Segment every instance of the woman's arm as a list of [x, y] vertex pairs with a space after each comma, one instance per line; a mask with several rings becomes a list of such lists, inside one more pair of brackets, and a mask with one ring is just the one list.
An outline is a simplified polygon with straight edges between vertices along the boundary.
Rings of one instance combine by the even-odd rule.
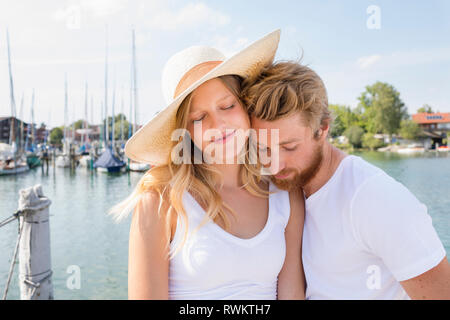
[[286, 256], [284, 264], [278, 278], [278, 300], [295, 299], [305, 299], [305, 279], [302, 262], [301, 250], [305, 209], [303, 193], [299, 187], [299, 191], [290, 192], [290, 200], [291, 210], [289, 220], [285, 230], [286, 248]]
[[136, 207], [133, 214], [130, 230], [129, 243], [128, 287], [128, 299], [168, 299], [168, 276], [169, 272], [168, 245], [169, 240], [165, 230], [165, 214], [158, 214], [159, 196], [155, 193], [148, 192], [143, 194]]

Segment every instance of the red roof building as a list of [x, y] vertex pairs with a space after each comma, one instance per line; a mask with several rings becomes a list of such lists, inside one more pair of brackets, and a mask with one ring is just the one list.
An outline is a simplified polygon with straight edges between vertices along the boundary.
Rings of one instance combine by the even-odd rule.
[[420, 113], [412, 115], [413, 121], [419, 124], [421, 128], [425, 130], [446, 131], [450, 131], [450, 113]]

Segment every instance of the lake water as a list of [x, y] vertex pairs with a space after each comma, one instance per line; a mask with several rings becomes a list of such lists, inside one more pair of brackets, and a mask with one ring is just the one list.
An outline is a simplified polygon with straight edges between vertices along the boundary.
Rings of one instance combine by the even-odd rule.
[[[36, 168], [27, 173], [9, 177], [0, 177], [0, 221], [8, 217], [17, 209], [19, 189], [41, 184], [45, 195], [53, 201], [50, 207], [51, 253], [55, 299], [127, 299], [128, 238], [130, 218], [117, 225], [106, 213], [111, 206], [130, 194], [143, 173], [132, 173], [114, 175], [101, 173], [92, 173], [80, 167], [73, 174], [70, 169], [50, 168], [48, 174], [43, 175], [40, 168]], [[409, 188], [416, 197], [427, 206], [437, 232], [446, 249], [448, 257], [450, 253], [450, 153], [428, 153], [418, 156], [403, 156], [395, 154], [374, 152], [365, 152], [356, 154], [382, 169]], [[2, 294], [6, 283], [10, 263], [17, 237], [17, 220], [0, 229], [0, 294]], [[74, 265], [79, 266], [81, 273], [81, 289], [69, 289], [66, 283], [71, 274], [67, 272], [69, 267]], [[7, 299], [19, 299], [18, 274], [18, 265], [16, 266]]]

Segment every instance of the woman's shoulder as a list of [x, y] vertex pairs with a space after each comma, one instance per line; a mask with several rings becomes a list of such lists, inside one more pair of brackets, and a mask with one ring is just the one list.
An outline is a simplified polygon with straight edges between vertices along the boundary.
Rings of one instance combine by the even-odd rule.
[[143, 222], [150, 223], [155, 223], [158, 221], [164, 221], [168, 210], [168, 201], [166, 201], [165, 196], [161, 194], [154, 190], [147, 190], [139, 194], [137, 203], [133, 213], [133, 217], [138, 216]]

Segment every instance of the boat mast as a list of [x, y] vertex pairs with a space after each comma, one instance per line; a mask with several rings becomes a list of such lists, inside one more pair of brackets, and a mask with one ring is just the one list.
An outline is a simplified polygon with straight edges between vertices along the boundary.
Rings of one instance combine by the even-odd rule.
[[101, 104], [101, 118], [100, 133], [100, 148], [103, 148], [104, 137], [105, 133], [105, 125], [103, 120], [104, 116], [104, 106], [102, 101]]
[[114, 146], [115, 138], [115, 118], [114, 120], [115, 114], [115, 109], [114, 111], [115, 105], [115, 93], [116, 85], [115, 76], [114, 79], [113, 93], [112, 102], [112, 128], [111, 132], [112, 136], [111, 141], [112, 141], [111, 146], [112, 151], [114, 155], [115, 150]]
[[121, 109], [120, 130], [120, 134], [121, 144], [123, 143], [124, 137], [123, 123], [124, 113], [124, 92], [123, 87], [122, 85], [121, 96]]
[[85, 87], [85, 115], [84, 119], [83, 126], [85, 130], [85, 134], [83, 136], [83, 146], [86, 142], [87, 128], [88, 110], [88, 84], [86, 80]]
[[67, 134], [67, 130], [66, 125], [67, 127], [68, 108], [68, 91], [67, 78], [67, 74], [65, 74], [65, 97], [64, 116], [64, 140], [63, 151], [65, 154], [67, 148], [66, 144]]
[[22, 153], [24, 152], [24, 143], [23, 134], [24, 126], [23, 113], [24, 97], [24, 93], [22, 93], [20, 106], [19, 117], [21, 120], [20, 128], [19, 141], [19, 147]]
[[72, 117], [72, 121], [73, 121], [72, 125], [71, 136], [72, 137], [71, 141], [71, 145], [75, 145], [75, 121], [76, 123], [75, 116], [75, 109], [76, 109], [74, 104], [73, 103]]
[[136, 62], [136, 58], [135, 37], [135, 31], [136, 30], [132, 29], [132, 65], [133, 83], [134, 103], [134, 123], [135, 129], [134, 127], [133, 133], [137, 131], [138, 125], [137, 108], [138, 110], [138, 100], [137, 81]]
[[11, 64], [10, 49], [9, 32], [6, 28], [7, 46], [8, 63], [10, 86], [10, 99], [11, 117], [10, 127], [9, 144], [12, 145], [15, 140], [15, 126], [16, 108], [14, 92], [14, 87], [13, 83], [12, 70]]
[[106, 127], [105, 132], [106, 130], [105, 139], [105, 148], [108, 148], [109, 143], [108, 142], [109, 138], [109, 134], [108, 107], [108, 29], [106, 25], [106, 36], [105, 57], [105, 77], [104, 82], [105, 86], [104, 90], [105, 90], [104, 104], [105, 110], [105, 115]]
[[34, 153], [35, 139], [34, 122], [34, 111], [35, 93], [34, 88], [33, 88], [32, 92], [32, 96], [31, 113], [31, 121], [32, 119], [31, 128], [31, 148]]

